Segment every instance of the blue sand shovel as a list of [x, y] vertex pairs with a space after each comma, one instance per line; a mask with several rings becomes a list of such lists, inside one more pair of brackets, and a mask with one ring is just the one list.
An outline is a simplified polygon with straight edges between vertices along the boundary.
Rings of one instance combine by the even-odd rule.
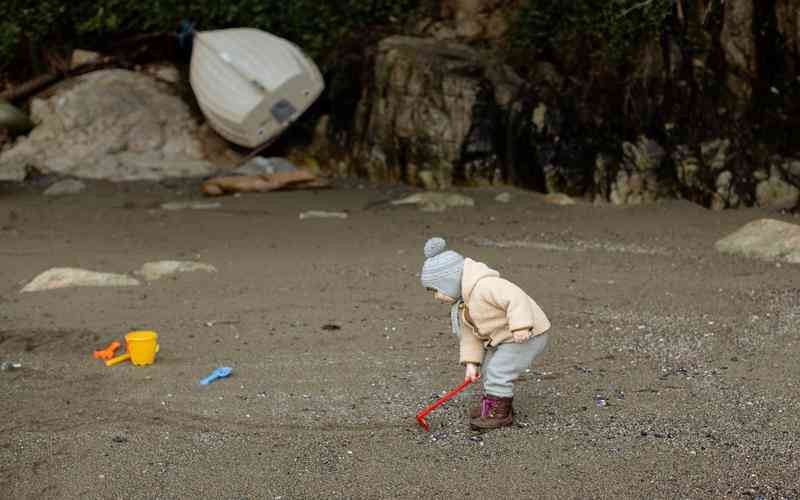
[[216, 380], [222, 378], [228, 377], [232, 373], [232, 368], [228, 367], [221, 367], [212, 371], [210, 375], [202, 379], [199, 383], [202, 385], [207, 385]]

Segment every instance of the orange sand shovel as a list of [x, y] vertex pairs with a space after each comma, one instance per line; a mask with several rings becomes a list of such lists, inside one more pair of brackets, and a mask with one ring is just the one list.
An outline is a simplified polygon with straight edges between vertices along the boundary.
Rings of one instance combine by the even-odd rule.
[[96, 359], [109, 360], [113, 358], [116, 351], [120, 346], [120, 343], [117, 341], [112, 341], [106, 348], [102, 350], [94, 351], [94, 358]]

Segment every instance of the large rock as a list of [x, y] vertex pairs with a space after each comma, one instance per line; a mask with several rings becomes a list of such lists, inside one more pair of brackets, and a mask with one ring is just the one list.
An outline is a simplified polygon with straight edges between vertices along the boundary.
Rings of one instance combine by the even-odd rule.
[[27, 166], [34, 167], [41, 172], [66, 175], [79, 178], [108, 179], [114, 181], [141, 180], [158, 180], [171, 177], [203, 177], [213, 172], [214, 168], [204, 157], [203, 146], [198, 136], [199, 124], [186, 103], [167, 85], [149, 76], [125, 70], [104, 70], [81, 76], [58, 88], [51, 97], [34, 99], [31, 104], [32, 120], [38, 124], [27, 138], [22, 138], [11, 148], [0, 155], [0, 178], [9, 177], [18, 179]]
[[510, 69], [497, 63], [484, 53], [459, 44], [411, 37], [389, 37], [379, 44], [375, 62], [373, 78], [359, 103], [353, 132], [355, 164], [362, 165], [355, 173], [382, 180], [400, 180], [419, 185], [422, 178], [442, 189], [449, 187], [456, 178], [468, 184], [486, 184], [498, 181], [502, 174], [502, 165], [498, 152], [503, 146], [500, 131], [505, 130], [503, 109], [511, 104], [523, 83]]
[[779, 260], [791, 263], [800, 264], [800, 226], [770, 219], [762, 219], [751, 222], [732, 234], [716, 242], [716, 249], [724, 253], [767, 260]]

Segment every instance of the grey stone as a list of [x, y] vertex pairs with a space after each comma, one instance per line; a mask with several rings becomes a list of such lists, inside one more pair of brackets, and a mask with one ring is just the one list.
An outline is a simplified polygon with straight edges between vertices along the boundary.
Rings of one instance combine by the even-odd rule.
[[289, 172], [297, 170], [297, 167], [287, 159], [279, 157], [266, 157], [256, 156], [246, 163], [238, 167], [228, 174], [241, 175], [272, 175], [278, 172]]
[[717, 177], [715, 183], [715, 193], [712, 202], [711, 208], [715, 210], [721, 210], [726, 208], [737, 207], [739, 204], [740, 200], [734, 189], [733, 182], [734, 177], [732, 173], [726, 170], [720, 173]]
[[673, 152], [672, 159], [676, 166], [677, 181], [687, 192], [701, 196], [706, 196], [711, 193], [711, 208], [717, 210], [739, 206], [743, 202], [737, 192], [737, 181], [742, 181], [732, 175], [729, 169], [731, 158], [729, 151], [732, 143], [727, 139], [717, 139], [701, 143], [700, 148], [700, 158], [686, 145], [678, 145]]
[[417, 193], [391, 202], [392, 205], [417, 205], [422, 211], [435, 212], [440, 212], [450, 208], [465, 207], [473, 207], [475, 204], [472, 198], [456, 193], [432, 192], [425, 192], [423, 193]]
[[127, 275], [110, 273], [104, 273], [75, 268], [51, 268], [37, 276], [22, 289], [21, 292], [30, 292], [51, 290], [72, 287], [127, 287], [140, 285], [139, 281]]
[[433, 172], [429, 170], [424, 170], [419, 172], [418, 172], [417, 176], [423, 188], [427, 190], [435, 190], [439, 188], [438, 182], [436, 180]]
[[768, 179], [757, 184], [756, 189], [756, 197], [758, 205], [765, 208], [784, 209], [791, 209], [797, 206], [800, 201], [800, 189], [782, 179], [779, 173], [774, 169], [772, 174]]
[[212, 265], [199, 262], [187, 261], [174, 261], [166, 260], [146, 263], [138, 270], [133, 272], [147, 281], [154, 281], [165, 277], [172, 276], [181, 273], [201, 271], [212, 273], [216, 273], [217, 269]]
[[623, 142], [623, 160], [629, 171], [649, 172], [659, 168], [666, 154], [665, 151], [659, 144], [645, 136], [640, 136], [637, 143]]
[[727, 139], [718, 139], [716, 140], [708, 141], [701, 144], [701, 152], [704, 164], [709, 166], [714, 173], [726, 169], [729, 161], [729, 156], [728, 152], [731, 146], [731, 141]]
[[76, 49], [72, 51], [71, 60], [71, 67], [75, 68], [74, 67], [90, 63], [96, 62], [102, 57], [99, 53], [92, 51], [80, 49]]
[[67, 179], [55, 183], [42, 193], [46, 196], [53, 196], [72, 195], [82, 193], [86, 188], [86, 184], [81, 181], [73, 179]]
[[192, 210], [210, 210], [222, 207], [222, 203], [218, 202], [169, 202], [161, 205], [161, 209], [169, 211], [175, 211], [191, 209]]
[[798, 178], [800, 178], [800, 161], [795, 160], [787, 162], [786, 167], [785, 167], [790, 174]]
[[508, 203], [511, 201], [512, 197], [510, 193], [506, 192], [498, 194], [495, 198], [495, 202], [496, 201], [500, 203]]
[[350, 215], [346, 212], [335, 212], [327, 211], [311, 210], [300, 213], [299, 218], [301, 220], [317, 218], [322, 219], [347, 219]]
[[549, 204], [564, 206], [575, 205], [576, 203], [574, 199], [567, 195], [562, 193], [551, 193], [544, 196], [544, 201]]

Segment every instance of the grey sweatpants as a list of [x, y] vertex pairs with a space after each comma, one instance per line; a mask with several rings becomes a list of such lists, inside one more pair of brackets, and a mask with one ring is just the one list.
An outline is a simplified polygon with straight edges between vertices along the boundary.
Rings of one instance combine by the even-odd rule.
[[513, 397], [513, 383], [532, 363], [536, 357], [544, 351], [548, 341], [548, 334], [543, 334], [529, 338], [527, 342], [519, 344], [511, 342], [501, 344], [494, 348], [487, 349], [486, 356], [482, 369], [482, 377], [484, 381], [484, 390], [486, 394], [501, 397]]

